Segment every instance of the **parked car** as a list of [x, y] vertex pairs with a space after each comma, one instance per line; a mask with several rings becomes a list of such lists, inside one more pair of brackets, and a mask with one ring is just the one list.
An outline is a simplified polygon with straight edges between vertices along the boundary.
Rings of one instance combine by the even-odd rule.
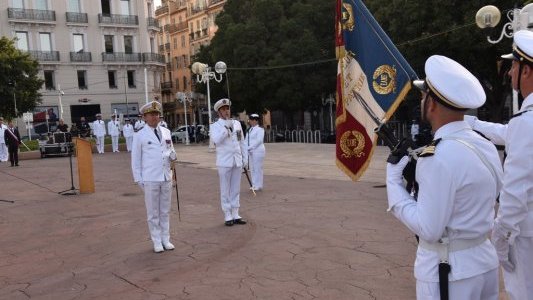
[[[182, 125], [184, 126], [180, 126], [172, 131], [171, 135], [174, 142], [185, 142], [186, 132], [186, 126]], [[207, 131], [205, 126], [203, 125], [196, 125], [196, 136], [198, 139], [198, 141], [202, 141], [207, 135]], [[194, 125], [188, 125], [189, 131], [189, 138], [190, 142], [195, 142], [195, 138]]]

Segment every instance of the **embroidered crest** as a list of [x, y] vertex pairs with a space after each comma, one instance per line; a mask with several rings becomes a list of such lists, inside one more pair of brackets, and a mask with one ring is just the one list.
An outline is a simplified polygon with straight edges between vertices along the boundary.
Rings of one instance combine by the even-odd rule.
[[365, 155], [363, 151], [365, 146], [365, 142], [364, 135], [360, 132], [356, 130], [348, 131], [341, 135], [340, 142], [340, 147], [343, 153], [342, 156], [346, 158], [356, 157], [358, 158]]
[[377, 94], [386, 95], [396, 91], [396, 76], [397, 72], [394, 66], [382, 65], [374, 71], [372, 85]]

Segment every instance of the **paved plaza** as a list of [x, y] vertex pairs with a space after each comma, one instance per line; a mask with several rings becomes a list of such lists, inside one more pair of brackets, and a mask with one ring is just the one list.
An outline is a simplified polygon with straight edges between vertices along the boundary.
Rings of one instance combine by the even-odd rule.
[[[0, 299], [308, 299], [415, 299], [415, 281], [412, 274], [417, 241], [400, 222], [386, 212], [385, 161], [388, 150], [378, 146], [368, 170], [359, 182], [353, 182], [334, 165], [335, 144], [266, 144], [265, 189], [254, 198], [243, 175], [241, 193], [241, 216], [248, 221], [248, 225], [224, 227], [218, 192], [218, 176], [215, 167], [215, 152], [209, 152], [206, 145], [177, 145], [178, 161], [178, 180], [181, 217], [180, 222], [174, 195], [171, 216], [171, 239], [177, 249], [159, 254], [153, 253], [147, 226], [143, 195], [132, 179], [129, 154], [125, 152], [93, 155], [96, 194], [62, 196], [57, 193], [71, 187], [68, 157], [24, 160], [17, 169], [0, 164]], [[76, 162], [74, 157], [75, 186], [77, 186]]]

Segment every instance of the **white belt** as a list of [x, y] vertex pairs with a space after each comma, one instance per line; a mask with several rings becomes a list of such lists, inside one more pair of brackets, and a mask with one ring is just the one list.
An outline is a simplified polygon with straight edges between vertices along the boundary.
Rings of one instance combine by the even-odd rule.
[[469, 249], [479, 245], [483, 243], [487, 240], [487, 236], [482, 236], [475, 239], [459, 239], [448, 241], [447, 242], [447, 238], [442, 238], [436, 243], [430, 243], [421, 239], [420, 238], [419, 245], [420, 247], [429, 250], [439, 252], [439, 253], [447, 248], [449, 250], [446, 252], [452, 252]]

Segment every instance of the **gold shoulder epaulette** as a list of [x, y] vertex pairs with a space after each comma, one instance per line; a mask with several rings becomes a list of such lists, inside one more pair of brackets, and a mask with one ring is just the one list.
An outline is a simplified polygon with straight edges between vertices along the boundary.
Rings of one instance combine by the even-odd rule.
[[424, 157], [433, 156], [435, 153], [437, 144], [442, 140], [440, 138], [436, 140], [433, 140], [430, 144], [426, 146], [420, 154], [419, 157]]

